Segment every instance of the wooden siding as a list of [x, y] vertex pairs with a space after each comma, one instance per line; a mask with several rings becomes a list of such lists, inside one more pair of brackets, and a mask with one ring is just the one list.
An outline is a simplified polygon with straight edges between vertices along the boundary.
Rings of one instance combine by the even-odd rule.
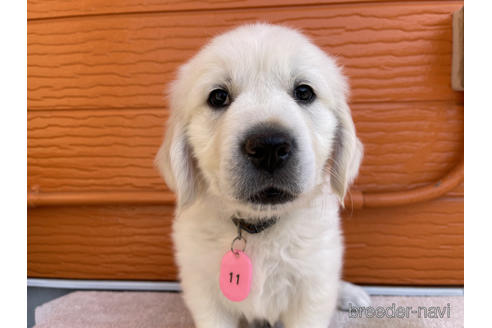
[[[28, 0], [28, 192], [168, 191], [151, 163], [161, 141], [168, 112], [164, 90], [174, 76], [177, 67], [193, 55], [211, 36], [243, 23], [265, 21], [300, 28], [325, 50], [338, 58], [350, 80], [352, 88], [351, 106], [358, 133], [365, 146], [365, 158], [355, 188], [365, 191], [399, 191], [432, 183], [449, 171], [463, 155], [463, 94], [451, 90], [452, 13], [463, 5], [463, 1], [302, 1], [296, 0], [252, 1], [158, 1], [154, 0], [94, 1]], [[28, 276], [35, 277], [103, 279], [134, 279], [175, 280], [176, 274], [169, 235], [173, 208], [168, 206], [92, 206], [30, 208], [28, 212]], [[463, 186], [440, 199], [416, 205], [345, 213], [343, 221], [347, 244], [345, 277], [357, 283], [458, 285], [463, 283]]]
[[[167, 206], [99, 206], [95, 207], [61, 207], [54, 211], [50, 207], [29, 209], [28, 224], [28, 236], [29, 242], [28, 259], [29, 275], [35, 277], [55, 277], [88, 279], [176, 280], [176, 269], [173, 261], [170, 234], [173, 209]], [[344, 276], [351, 281], [361, 283], [388, 284], [435, 284], [454, 285], [463, 283], [463, 208], [456, 199], [447, 198], [425, 204], [381, 210], [366, 210], [359, 212], [345, 213], [343, 222], [346, 239], [346, 259]]]

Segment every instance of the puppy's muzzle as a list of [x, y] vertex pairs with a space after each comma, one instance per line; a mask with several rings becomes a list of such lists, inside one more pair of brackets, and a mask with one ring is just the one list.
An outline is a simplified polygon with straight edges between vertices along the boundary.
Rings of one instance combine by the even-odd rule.
[[247, 197], [249, 202], [263, 204], [278, 204], [293, 200], [296, 197], [285, 181], [293, 182], [295, 179], [292, 174], [295, 170], [296, 144], [295, 140], [287, 130], [280, 126], [274, 125], [260, 125], [249, 130], [246, 134], [241, 145], [241, 151], [244, 162], [248, 163], [251, 170], [250, 177], [257, 181], [250, 181], [251, 184], [260, 187]]

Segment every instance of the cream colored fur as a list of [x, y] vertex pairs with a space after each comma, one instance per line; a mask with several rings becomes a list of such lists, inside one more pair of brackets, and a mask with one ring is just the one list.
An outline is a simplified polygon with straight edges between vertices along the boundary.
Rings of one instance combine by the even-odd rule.
[[[263, 319], [272, 323], [281, 320], [286, 328], [327, 327], [336, 305], [346, 308], [349, 302], [367, 305], [370, 299], [359, 287], [340, 281], [343, 252], [343, 244], [339, 221], [339, 207], [350, 184], [357, 174], [362, 155], [362, 147], [356, 135], [346, 98], [348, 89], [345, 79], [334, 61], [299, 32], [285, 27], [264, 24], [242, 26], [215, 38], [180, 69], [178, 77], [171, 87], [170, 97], [171, 113], [164, 142], [156, 158], [156, 163], [168, 186], [177, 193], [178, 201], [173, 229], [176, 257], [185, 299], [198, 328], [236, 327], [241, 316], [248, 320]], [[301, 193], [293, 202], [275, 206], [258, 206], [233, 198], [238, 173], [231, 169], [231, 162], [238, 160], [233, 151], [246, 129], [263, 122], [275, 123], [294, 131], [301, 159], [299, 174]], [[245, 234], [247, 241], [246, 251], [253, 263], [252, 292], [246, 300], [236, 303], [227, 300], [220, 291], [218, 280], [221, 257], [228, 251], [237, 231], [230, 219], [235, 214], [252, 219], [276, 215], [280, 218], [274, 226], [259, 234]], [[301, 106], [291, 97], [294, 81], [309, 81], [318, 98], [309, 106]], [[210, 90], [223, 85], [227, 86], [233, 98], [230, 106], [223, 110], [213, 110], [206, 104]]]

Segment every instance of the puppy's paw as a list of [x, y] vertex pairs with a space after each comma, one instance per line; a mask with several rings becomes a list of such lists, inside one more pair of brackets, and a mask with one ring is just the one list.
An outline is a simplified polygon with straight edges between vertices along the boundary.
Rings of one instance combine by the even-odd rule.
[[350, 283], [341, 280], [339, 294], [337, 302], [338, 309], [344, 311], [348, 311], [351, 303], [351, 307], [366, 307], [370, 306], [371, 302], [370, 297], [365, 290], [360, 287]]

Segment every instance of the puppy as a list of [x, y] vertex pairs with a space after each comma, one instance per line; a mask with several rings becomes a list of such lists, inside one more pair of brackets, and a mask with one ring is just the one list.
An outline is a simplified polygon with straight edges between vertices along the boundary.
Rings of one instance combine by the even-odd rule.
[[[357, 137], [346, 98], [348, 90], [347, 83], [335, 61], [298, 32], [289, 28], [265, 24], [244, 25], [215, 38], [179, 70], [178, 78], [170, 88], [170, 116], [164, 141], [156, 157], [156, 164], [167, 184], [177, 195], [176, 217], [173, 226], [173, 237], [184, 299], [198, 328], [237, 327], [240, 320], [267, 322], [270, 326], [279, 321], [287, 328], [327, 327], [338, 302], [339, 308], [346, 308], [350, 302], [361, 306], [369, 304], [369, 296], [359, 287], [340, 281], [343, 249], [339, 220], [339, 208], [350, 184], [357, 175], [362, 156], [362, 146]], [[224, 273], [224, 255], [231, 252], [247, 266], [242, 279], [231, 270]], [[238, 287], [241, 300], [231, 298], [226, 289]]]

